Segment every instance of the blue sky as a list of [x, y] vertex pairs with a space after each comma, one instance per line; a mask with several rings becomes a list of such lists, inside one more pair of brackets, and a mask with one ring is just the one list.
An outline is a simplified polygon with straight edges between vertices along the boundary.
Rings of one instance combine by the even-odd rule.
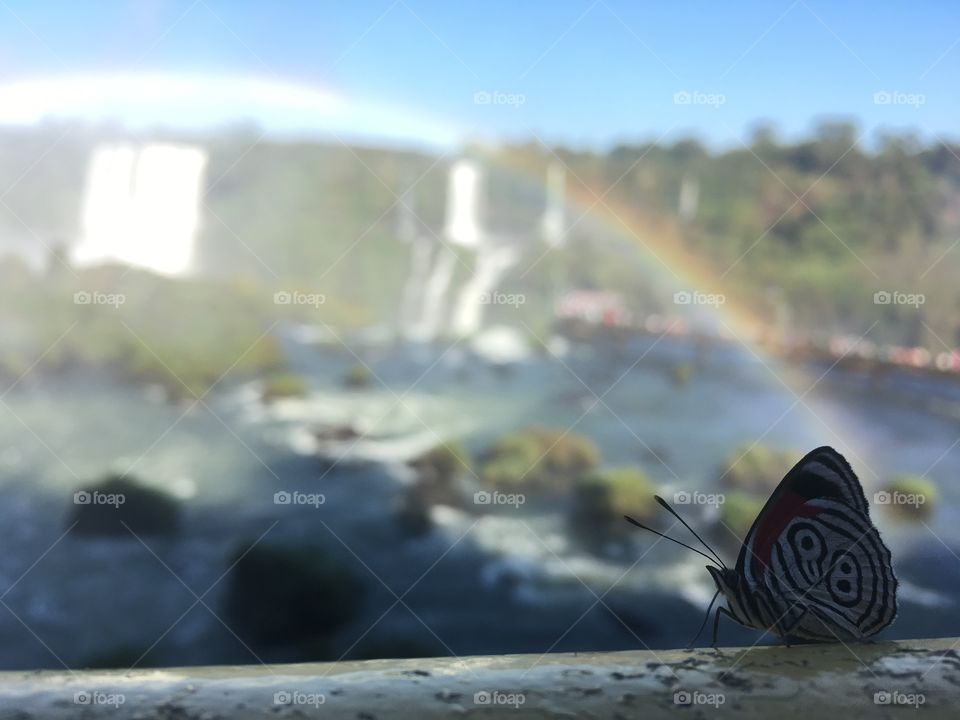
[[[250, 116], [276, 132], [357, 132], [374, 136], [418, 135], [441, 144], [461, 138], [535, 138], [577, 146], [605, 147], [617, 142], [696, 135], [716, 145], [732, 145], [760, 120], [770, 120], [788, 137], [799, 135], [824, 116], [854, 118], [869, 135], [878, 128], [912, 129], [925, 136], [956, 137], [960, 109], [960, 2], [826, 2], [822, 0], [652, 3], [624, 0], [576, 0], [464, 3], [444, 0], [267, 2], [253, 0], [149, 0], [70, 2], [0, 0], [0, 99], [15, 122], [24, 83], [46, 81], [38, 107], [62, 114], [109, 115], [139, 122], [215, 123]], [[208, 78], [196, 95], [156, 96], [148, 84], [139, 97], [131, 97], [129, 77]], [[63, 84], [78, 76], [96, 78], [124, 74], [129, 82], [109, 90], [119, 97], [77, 91], [66, 104]], [[283, 93], [245, 92], [238, 79], [287, 87]], [[309, 100], [311, 91], [335, 99], [335, 110]], [[222, 93], [209, 92], [218, 79], [232, 78]], [[21, 94], [3, 95], [3, 86], [17, 85]]]

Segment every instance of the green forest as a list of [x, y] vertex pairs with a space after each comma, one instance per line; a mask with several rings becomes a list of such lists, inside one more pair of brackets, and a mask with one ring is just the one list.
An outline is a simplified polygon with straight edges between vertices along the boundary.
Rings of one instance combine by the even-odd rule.
[[[296, 316], [349, 329], [392, 322], [410, 265], [410, 248], [396, 237], [405, 205], [419, 219], [422, 232], [442, 237], [448, 167], [458, 153], [477, 157], [488, 170], [485, 211], [487, 225], [533, 239], [500, 290], [526, 294], [520, 307], [491, 308], [491, 317], [508, 314], [539, 333], [550, 325], [553, 299], [565, 290], [599, 288], [620, 291], [638, 315], [675, 310], [669, 300], [693, 267], [707, 290], [720, 292], [759, 321], [802, 336], [845, 333], [887, 343], [926, 346], [934, 352], [960, 345], [960, 249], [960, 147], [904, 134], [862, 136], [855, 125], [829, 121], [800, 141], [782, 141], [770, 127], [758, 127], [747, 142], [716, 151], [691, 138], [670, 143], [624, 143], [602, 152], [529, 143], [505, 147], [471, 146], [446, 154], [269, 139], [255, 127], [235, 126], [207, 136], [151, 131], [149, 141], [191, 142], [208, 148], [209, 158], [195, 278], [186, 283], [119, 271], [75, 272], [63, 264], [64, 248], [77, 238], [88, 161], [93, 148], [106, 142], [147, 140], [114, 127], [53, 124], [0, 132], [0, 250], [5, 251], [2, 318], [10, 330], [6, 366], [22, 368], [75, 320], [90, 324], [107, 310], [78, 307], [68, 300], [77, 289], [124, 292], [126, 324], [152, 334], [151, 347], [168, 348], [171, 359], [186, 342], [199, 357], [224, 345], [209, 338], [230, 333], [232, 358], [280, 317]], [[566, 167], [569, 233], [561, 247], [551, 250], [536, 238], [544, 203], [543, 178], [550, 163]], [[83, 357], [134, 357], [150, 365], [152, 353], [122, 349], [105, 353], [107, 329], [82, 335], [74, 352]], [[277, 289], [322, 293], [327, 302], [317, 308], [279, 307], [270, 301]], [[49, 267], [42, 281], [31, 280], [11, 250], [46, 259]], [[876, 291], [922, 294], [922, 306], [874, 303]], [[174, 337], [163, 323], [138, 318], [165, 304], [182, 324]], [[679, 212], [683, 184], [697, 187], [695, 211]], [[458, 277], [471, 271], [471, 253], [459, 250]], [[274, 366], [272, 348], [259, 364]]]

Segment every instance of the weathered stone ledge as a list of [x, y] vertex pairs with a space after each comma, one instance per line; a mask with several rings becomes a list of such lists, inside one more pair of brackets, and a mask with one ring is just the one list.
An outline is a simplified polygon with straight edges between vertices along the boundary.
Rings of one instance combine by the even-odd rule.
[[685, 713], [691, 717], [810, 718], [829, 709], [831, 717], [912, 717], [918, 706], [925, 717], [959, 717], [960, 697], [960, 638], [867, 644], [629, 652], [500, 656], [262, 666], [208, 667], [123, 671], [45, 671], [0, 673], [0, 717], [4, 719], [112, 718], [175, 719], [319, 718], [369, 720], [486, 717], [525, 718], [658, 718]]

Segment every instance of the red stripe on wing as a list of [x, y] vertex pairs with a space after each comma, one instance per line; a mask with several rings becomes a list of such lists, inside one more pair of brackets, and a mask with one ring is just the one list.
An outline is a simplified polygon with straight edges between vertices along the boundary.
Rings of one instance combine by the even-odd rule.
[[757, 521], [757, 527], [752, 539], [753, 576], [759, 578], [763, 570], [768, 568], [772, 560], [772, 548], [788, 524], [796, 517], [812, 517], [822, 512], [822, 508], [807, 504], [810, 499], [791, 490], [783, 490], [773, 505], [765, 507]]

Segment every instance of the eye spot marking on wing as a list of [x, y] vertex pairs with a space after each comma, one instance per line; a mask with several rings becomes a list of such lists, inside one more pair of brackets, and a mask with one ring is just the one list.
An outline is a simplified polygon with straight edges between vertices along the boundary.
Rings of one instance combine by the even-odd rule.
[[861, 603], [863, 590], [862, 570], [858, 561], [855, 557], [844, 551], [836, 551], [831, 558], [831, 566], [826, 577], [826, 584], [830, 597], [834, 602], [843, 607], [853, 607]]
[[780, 554], [787, 566], [785, 569], [790, 576], [789, 582], [794, 585], [809, 584], [816, 581], [825, 571], [824, 563], [827, 553], [827, 544], [821, 532], [814, 523], [807, 519], [798, 519], [793, 521], [778, 542]]

